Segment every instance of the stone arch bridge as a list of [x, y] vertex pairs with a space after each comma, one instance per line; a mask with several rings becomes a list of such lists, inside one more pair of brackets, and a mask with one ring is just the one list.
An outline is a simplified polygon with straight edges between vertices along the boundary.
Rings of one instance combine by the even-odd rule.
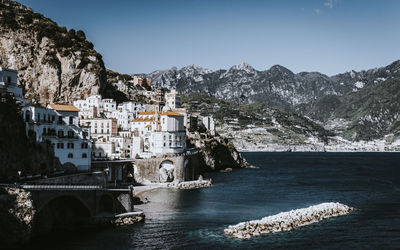
[[40, 212], [55, 201], [61, 201], [60, 198], [80, 204], [81, 208], [90, 216], [95, 216], [101, 213], [113, 213], [113, 214], [129, 212], [133, 211], [133, 203], [131, 191], [128, 189], [106, 189], [101, 186], [89, 185], [22, 185], [19, 187], [30, 192], [32, 196], [36, 210]]

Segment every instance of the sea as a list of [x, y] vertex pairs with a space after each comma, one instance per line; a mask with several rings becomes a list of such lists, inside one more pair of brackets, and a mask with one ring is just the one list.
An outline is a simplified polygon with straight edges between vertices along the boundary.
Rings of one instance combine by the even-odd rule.
[[[255, 152], [241, 154], [258, 169], [237, 169], [227, 173], [208, 173], [205, 178], [211, 178], [214, 184], [212, 187], [193, 190], [157, 189], [144, 194], [150, 202], [140, 207], [146, 212], [146, 221], [135, 225], [99, 230], [94, 229], [79, 230], [65, 234], [51, 235], [45, 240], [31, 246], [46, 249], [233, 249], [400, 249], [400, 153], [299, 153], [295, 152], [275, 153]], [[235, 239], [224, 235], [223, 230], [230, 225], [245, 221], [257, 219], [282, 212], [318, 204], [325, 202], [339, 202], [357, 209], [347, 215], [331, 218], [290, 231], [267, 234], [249, 239]]]

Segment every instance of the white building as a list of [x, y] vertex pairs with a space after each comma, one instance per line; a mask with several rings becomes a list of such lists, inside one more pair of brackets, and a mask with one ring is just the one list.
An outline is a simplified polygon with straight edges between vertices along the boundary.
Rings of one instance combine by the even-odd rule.
[[132, 126], [131, 127], [132, 131], [135, 136], [133, 140], [132, 154], [132, 158], [135, 158], [137, 154], [141, 157], [149, 157], [153, 155], [172, 154], [176, 154], [183, 153], [186, 148], [186, 133], [184, 125], [184, 115], [173, 111], [168, 107], [164, 107], [163, 112], [147, 112], [139, 113], [138, 118], [131, 122]]
[[204, 118], [203, 116], [202, 122], [206, 128], [208, 130], [213, 134], [215, 134], [215, 119], [214, 121], [213, 117], [209, 116], [205, 116]]
[[130, 129], [130, 121], [135, 118], [135, 117], [134, 113], [129, 111], [125, 109], [118, 109], [116, 110], [115, 110], [110, 113], [106, 113], [106, 117], [111, 118], [113, 118], [117, 120], [118, 128], [126, 131]]
[[77, 167], [78, 171], [89, 171], [91, 163], [91, 152], [90, 129], [86, 127], [80, 127], [79, 124], [78, 110], [75, 106], [69, 105], [50, 104], [47, 108], [30, 106], [24, 108], [24, 119], [26, 123], [27, 136], [35, 136], [36, 142], [49, 141], [54, 147], [55, 156], [59, 158], [61, 164], [71, 163]]
[[18, 71], [11, 69], [0, 67], [0, 89], [4, 89], [8, 92], [12, 93], [17, 100], [18, 101], [19, 101], [22, 106], [25, 106], [29, 104], [29, 100], [23, 98], [23, 91], [22, 87], [18, 85]]
[[165, 98], [166, 106], [168, 106], [172, 109], [174, 110], [180, 108], [181, 108], [181, 104], [180, 97], [178, 93], [175, 89], [172, 89], [170, 92], [165, 94]]
[[146, 104], [142, 103], [132, 102], [125, 102], [123, 103], [118, 105], [118, 110], [126, 110], [133, 113], [135, 117], [136, 117], [138, 113], [145, 112], [146, 110]]
[[89, 97], [84, 100], [77, 100], [73, 102], [76, 107], [80, 110], [79, 115], [81, 118], [86, 119], [101, 117], [101, 115], [105, 112], [111, 112], [116, 110], [117, 108], [117, 103], [112, 99], [102, 99], [100, 95], [94, 95]]
[[102, 100], [103, 104], [103, 108], [104, 112], [108, 111], [109, 112], [115, 111], [117, 109], [117, 105], [116, 101], [115, 101], [112, 99], [104, 99]]
[[115, 146], [115, 150], [114, 155], [113, 153], [114, 158], [119, 158], [117, 159], [124, 158], [131, 158], [131, 152], [132, 142], [132, 138], [128, 137], [116, 136], [114, 136], [110, 138], [111, 142], [113, 142]]
[[102, 159], [112, 157], [115, 150], [115, 146], [111, 140], [112, 136], [117, 136], [118, 133], [117, 128], [117, 120], [110, 118], [93, 118], [91, 119], [81, 119], [80, 122], [81, 126], [85, 126], [90, 128], [91, 135], [91, 139], [93, 143], [92, 148], [92, 157], [95, 159]]

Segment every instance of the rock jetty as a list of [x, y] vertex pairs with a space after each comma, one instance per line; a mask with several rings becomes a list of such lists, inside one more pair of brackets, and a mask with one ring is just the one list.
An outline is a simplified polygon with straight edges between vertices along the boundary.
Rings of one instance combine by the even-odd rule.
[[212, 181], [210, 180], [196, 180], [194, 181], [187, 181], [178, 183], [175, 187], [178, 189], [195, 189], [199, 188], [208, 187], [212, 186]]
[[306, 225], [326, 219], [326, 218], [344, 215], [354, 210], [354, 208], [338, 203], [329, 202], [331, 203], [323, 203], [305, 208], [293, 210], [266, 217], [259, 220], [254, 220], [240, 223], [236, 225], [232, 225], [224, 230], [224, 234], [233, 237], [241, 239], [246, 239], [263, 234], [291, 230], [297, 227]]

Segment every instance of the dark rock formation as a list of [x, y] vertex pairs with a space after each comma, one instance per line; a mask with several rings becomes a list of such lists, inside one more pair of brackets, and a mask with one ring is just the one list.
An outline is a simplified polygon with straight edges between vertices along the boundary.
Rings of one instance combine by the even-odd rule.
[[32, 236], [34, 220], [36, 212], [33, 205], [33, 201], [31, 198], [31, 194], [23, 189], [6, 187], [0, 187], [0, 248], [5, 247], [16, 247], [21, 245], [28, 241]]
[[4, 92], [0, 92], [0, 160], [1, 164], [0, 171], [0, 181], [7, 182], [13, 182], [19, 177], [18, 170], [22, 176], [37, 174], [45, 175], [60, 167], [59, 160], [55, 158], [52, 146], [45, 143], [38, 143], [27, 138], [25, 130], [25, 124], [22, 118], [21, 112], [15, 102], [15, 99], [8, 93]]

